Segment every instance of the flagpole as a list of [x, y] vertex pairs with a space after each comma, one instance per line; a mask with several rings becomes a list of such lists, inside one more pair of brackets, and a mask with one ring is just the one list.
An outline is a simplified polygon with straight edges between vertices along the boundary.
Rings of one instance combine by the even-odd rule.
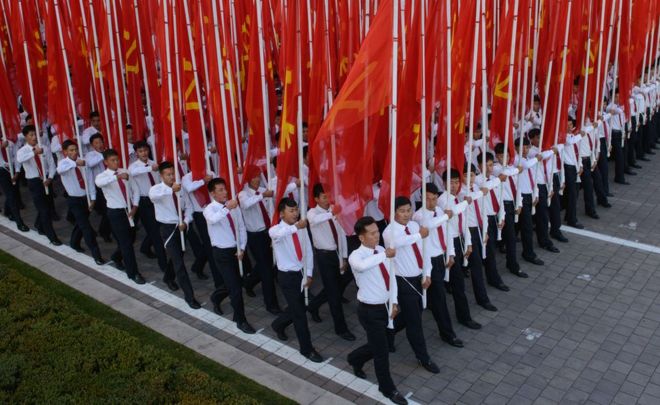
[[[586, 53], [584, 71], [584, 84], [581, 114], [580, 121], [580, 128], [583, 128], [585, 124], [586, 111], [587, 107], [587, 98], [589, 79], [589, 68], [591, 56], [591, 30], [592, 20], [591, 16], [593, 9], [593, 0], [589, 0], [588, 11], [588, 24], [586, 44]], [[595, 146], [591, 148], [591, 164], [593, 166], [587, 169], [592, 171], [592, 168], [595, 164]], [[585, 132], [585, 136], [589, 137], [591, 145], [591, 134]], [[592, 126], [595, 131], [596, 125], [596, 121], [593, 121]]]
[[269, 188], [272, 175], [270, 150], [271, 144], [270, 134], [271, 136], [269, 109], [269, 103], [266, 86], [267, 86], [267, 82], [265, 68], [265, 51], [263, 19], [263, 0], [257, 0], [256, 4], [257, 12], [257, 18], [259, 42], [259, 58], [260, 68], [263, 112], [265, 144], [266, 163], [267, 183], [267, 188]]
[[[524, 125], [521, 125], [522, 119], [526, 107], [525, 103], [527, 88], [527, 84], [529, 65], [529, 54], [528, 50], [529, 46], [529, 42], [531, 34], [529, 28], [525, 26], [523, 33], [526, 34], [524, 39], [522, 39], [524, 53], [521, 53], [521, 58], [524, 59], [524, 66], [522, 62], [520, 64], [524, 70], [523, 77], [523, 83], [522, 96], [518, 93], [518, 99], [520, 102], [515, 104], [519, 106], [516, 121], [518, 123], [520, 132], [519, 143], [519, 153], [520, 161], [522, 164], [524, 142], [525, 136]], [[535, 213], [535, 206], [533, 201], [534, 191], [534, 185], [530, 184], [532, 187], [532, 205], [531, 212], [533, 216]], [[528, 9], [528, 21], [531, 21], [532, 15], [532, 5], [530, 1]], [[519, 190], [521, 176], [517, 176], [517, 184]], [[520, 87], [520, 70], [518, 76], [518, 92]], [[539, 155], [541, 152], [540, 147], [539, 149]]]
[[602, 57], [604, 29], [605, 24], [606, 4], [606, 0], [601, 0], [601, 13], [599, 25], [598, 55], [596, 71], [595, 86], [595, 93], [594, 108], [593, 123], [597, 122], [601, 104], [600, 97], [600, 85], [599, 81], [601, 76], [602, 66], [601, 68], [602, 61]]
[[[620, 43], [621, 25], [621, 16], [622, 10], [623, 0], [619, 0], [619, 6], [617, 16], [617, 33], [615, 47], [615, 52], [614, 56], [615, 60], [613, 67], [613, 79], [610, 100], [614, 100], [615, 91], [617, 87], [618, 83], [618, 59]], [[622, 147], [625, 138], [626, 137], [622, 136]]]
[[[395, 215], [396, 181], [397, 134], [397, 121], [398, 77], [398, 41], [399, 43], [398, 30], [399, 21], [398, 12], [399, 0], [392, 0], [392, 51], [391, 72], [392, 78], [391, 99], [391, 103], [389, 107], [389, 113], [391, 153], [390, 166], [391, 175], [390, 190], [390, 223], [394, 221]], [[392, 306], [395, 298], [393, 294], [394, 289], [389, 288], [390, 298], [388, 302], [388, 328], [393, 329]], [[390, 282], [396, 282], [394, 269], [395, 263], [391, 257], [389, 269], [389, 278]]]
[[[230, 8], [231, 28], [232, 33], [235, 57], [236, 65], [235, 72], [237, 93], [237, 101], [239, 113], [239, 117], [241, 145], [242, 145], [245, 134], [244, 121], [244, 111], [242, 95], [242, 79], [240, 73], [241, 60], [240, 60], [238, 48], [238, 35], [236, 25], [236, 21], [235, 0], [231, 0], [229, 4]], [[242, 165], [239, 160], [239, 165]]]
[[[326, 75], [327, 75], [326, 98], [327, 111], [329, 111], [333, 103], [333, 94], [334, 84], [333, 86], [331, 59], [330, 51], [329, 28], [329, 7], [328, 0], [324, 0], [324, 14], [325, 24], [324, 28], [325, 46], [327, 66]], [[331, 138], [331, 161], [333, 177], [333, 184], [337, 185], [339, 181], [338, 179], [336, 167], [336, 137], [333, 131]], [[368, 123], [366, 117], [366, 108], [365, 111], [365, 123], [363, 126], [363, 137], [366, 146]], [[333, 188], [333, 198], [335, 202], [338, 200], [338, 189], [335, 185]], [[364, 97], [369, 98], [368, 93]], [[365, 81], [369, 79], [366, 77]]]
[[[606, 67], [609, 63], [612, 47], [613, 36], [614, 30], [614, 26], [616, 11], [616, 6], [613, 2], [611, 9], [609, 26], [608, 37], [608, 41], [606, 50], [605, 61]], [[598, 85], [597, 89], [602, 88], [602, 92], [603, 96], [600, 96], [597, 100], [600, 106], [599, 111], [605, 111], [605, 97], [607, 81], [608, 71], [610, 69], [604, 69], [602, 81], [596, 85]], [[607, 144], [607, 157], [609, 158], [610, 154], [612, 137], [606, 134]]]
[[658, 74], [658, 64], [659, 66], [658, 59], [658, 53], [660, 50], [660, 15], [659, 17], [656, 25], [658, 28], [658, 37], [656, 42], [654, 62], [655, 63], [654, 72], [654, 80], [657, 80]]
[[0, 133], [2, 134], [2, 138], [0, 141], [0, 148], [5, 148], [1, 144], [3, 140], [8, 143], [6, 148], [7, 162], [6, 162], [8, 166], [11, 179], [12, 179], [12, 185], [16, 184], [14, 180], [15, 172], [11, 156], [9, 149], [9, 140], [6, 132], [6, 128], [4, 122], [5, 122], [1, 110], [0, 112]]
[[[233, 160], [231, 156], [231, 146], [229, 134], [227, 111], [227, 104], [225, 90], [225, 82], [223, 68], [224, 65], [222, 55], [221, 43], [219, 24], [218, 11], [216, 1], [212, 1], [212, 6], [214, 33], [216, 56], [217, 60], [219, 84], [223, 123], [227, 164], [229, 175], [229, 179], [230, 191], [233, 198], [237, 198], [236, 189], [236, 185], [234, 179], [234, 173]], [[242, 253], [240, 247], [238, 233], [235, 234], [237, 249], [237, 254]], [[243, 277], [243, 269], [242, 260], [238, 260], [239, 270], [241, 278]], [[264, 115], [267, 115], [267, 109], [264, 109]], [[266, 164], [269, 166], [269, 162]], [[268, 145], [267, 152], [268, 154]]]
[[[487, 113], [487, 99], [488, 93], [487, 88], [488, 84], [487, 77], [487, 66], [486, 59], [487, 55], [486, 42], [486, 1], [482, 0], [480, 5], [481, 15], [480, 23], [481, 41], [480, 45], [481, 55], [481, 118], [482, 123], [481, 125], [483, 142], [484, 146], [482, 152], [482, 173], [484, 177], [484, 181], [488, 181], [487, 174], [487, 166], [486, 153], [489, 142], [489, 129]], [[482, 227], [482, 241], [486, 241], [487, 233], [486, 227]], [[486, 249], [484, 249], [483, 257], [487, 257]], [[499, 224], [498, 220], [495, 224]], [[499, 213], [495, 213], [497, 216]]]
[[[88, 48], [89, 40], [89, 31], [87, 23], [87, 19], [84, 7], [83, 0], [78, 0], [83, 28], [84, 35], [85, 41], [85, 47]], [[93, 59], [91, 53], [92, 52], [87, 52], [87, 57], [89, 65], [92, 75], [92, 81], [96, 80], [95, 79]], [[95, 107], [95, 101], [93, 95], [93, 86], [90, 86], [90, 100], [92, 104], [92, 109], [96, 108]], [[89, 117], [84, 117], [82, 118], [86, 119]], [[80, 151], [82, 154], [82, 149]]]
[[[421, 150], [421, 190], [422, 212], [426, 213], [427, 206], [426, 201], [426, 195], [427, 191], [425, 173], [427, 170], [427, 135], [426, 102], [426, 46], [425, 42], [426, 20], [426, 0], [421, 0], [421, 5], [417, 13], [420, 19], [420, 37], [421, 77], [420, 118]], [[427, 308], [427, 289], [423, 289], [422, 298], [423, 304], [423, 308]], [[423, 252], [426, 248], [426, 237], [422, 242], [422, 246]], [[423, 284], [427, 281], [424, 276]]]
[[[98, 77], [101, 99], [103, 110], [103, 114], [106, 133], [106, 138], [109, 148], [113, 148], [110, 126], [110, 112], [107, 105], [105, 86], [103, 82], [103, 73], [101, 67], [101, 57], [96, 24], [95, 11], [93, 0], [89, 0], [88, 4], [92, 28], [93, 39], [95, 50], [97, 66], [91, 65], [93, 76], [96, 76], [96, 72], [98, 72]], [[81, 10], [81, 11], [84, 16], [84, 10]]]
[[[446, 1], [446, 57], [447, 68], [446, 87], [446, 140], [447, 144], [446, 167], [446, 190], [447, 202], [446, 206], [450, 206], [449, 202], [451, 195], [451, 152], [452, 148], [451, 135], [452, 123], [451, 116], [452, 96], [451, 98], [452, 84], [452, 71], [451, 54], [452, 44], [451, 40], [452, 28], [451, 1]], [[453, 243], [449, 232], [445, 233], [447, 247], [449, 243]], [[445, 265], [447, 264], [449, 257], [445, 255], [446, 260]]]
[[[41, 136], [41, 124], [38, 118], [37, 110], [38, 110], [35, 98], [32, 75], [27, 40], [28, 35], [25, 31], [25, 18], [22, 5], [23, 0], [19, 0], [18, 3], [19, 11], [21, 18], [21, 24], [23, 28], [23, 48], [25, 56], [25, 61], [32, 109], [33, 120], [36, 125], [37, 143], [39, 148], [42, 149]], [[35, 157], [35, 159], [39, 159], [41, 168], [44, 168], [44, 156], [43, 153]], [[45, 170], [41, 170], [41, 176], [44, 183], [46, 182], [46, 175]], [[48, 187], [44, 185], [46, 195], [48, 195], [49, 191]]]
[[[151, 125], [147, 125], [151, 139], [155, 143], [155, 138], [153, 128], [153, 122], [154, 118], [152, 110], [151, 98], [150, 97], [148, 75], [147, 77], [146, 61], [142, 39], [138, 6], [137, 0], [133, 0], [133, 3], [137, 32], [138, 43], [142, 67], [142, 71], [144, 86], [146, 103], [147, 115], [152, 119]], [[155, 160], [159, 160], [154, 150], [152, 150], [152, 154]]]
[[[538, 58], [539, 37], [540, 37], [539, 31], [540, 9], [540, 0], [535, 0], [535, 10], [534, 31], [533, 54], [532, 61], [531, 80], [531, 84], [532, 88], [530, 92], [530, 96], [529, 105], [533, 106], [534, 92], [537, 80], [536, 73]], [[525, 112], [523, 110], [523, 116], [525, 116]], [[525, 97], [526, 94], [522, 96]]]
[[126, 81], [126, 76], [127, 72], [125, 60], [126, 54], [124, 53], [119, 32], [118, 19], [117, 21], [116, 1], [110, 1], [114, 26], [114, 31], [117, 44], [116, 48], [119, 54], [117, 61], [119, 65], [119, 75], [122, 85], [124, 102], [125, 104], [126, 124], [131, 124], [134, 120], [132, 122], [130, 115], [130, 110], [128, 107], [128, 91]]
[[[75, 133], [80, 153], [82, 153], [82, 146], [83, 146], [79, 128], [77, 124], [77, 119], [71, 77], [66, 71], [68, 93]], [[61, 51], [65, 68], [68, 70], [69, 65], [63, 38], [61, 19], [58, 0], [54, 0], [53, 7], [55, 9], [55, 13], [58, 30], [58, 35], [61, 47]], [[83, 181], [88, 207], [91, 206], [91, 202], [88, 183], [86, 173], [86, 166], [82, 166], [81, 169]]]
[[[172, 35], [174, 55], [174, 65], [176, 73], [176, 87], [177, 85], [176, 99], [178, 107], [176, 110], [176, 114], [180, 117], [184, 109], [182, 95], [183, 93], [181, 81], [180, 54], [178, 32], [178, 26], [176, 9], [177, 7], [176, 0], [172, 0], [170, 1], [172, 13], [172, 28], [173, 35]], [[184, 154], [186, 155], [185, 144], [182, 144], [181, 147]], [[176, 151], [176, 144], [175, 149]]]

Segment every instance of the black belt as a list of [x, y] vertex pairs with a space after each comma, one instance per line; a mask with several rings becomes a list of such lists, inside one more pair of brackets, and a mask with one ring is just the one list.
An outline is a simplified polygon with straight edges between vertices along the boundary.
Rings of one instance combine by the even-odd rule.
[[411, 281], [416, 281], [421, 278], [422, 278], [422, 274], [421, 274], [418, 276], [406, 277], [397, 275], [396, 278], [400, 278], [405, 279]]
[[377, 304], [370, 304], [362, 302], [359, 302], [359, 305], [366, 308], [371, 309], [382, 309], [386, 304], [387, 303]]
[[335, 254], [338, 252], [335, 250], [330, 250], [316, 249], [316, 252], [322, 254]]

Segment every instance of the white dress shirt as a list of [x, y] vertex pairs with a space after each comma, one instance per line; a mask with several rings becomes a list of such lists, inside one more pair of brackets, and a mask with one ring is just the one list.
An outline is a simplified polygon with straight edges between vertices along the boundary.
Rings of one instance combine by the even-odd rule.
[[[448, 210], [452, 210], [452, 218], [448, 221], [447, 230], [448, 230], [453, 244], [453, 239], [458, 237], [462, 233], [464, 240], [466, 246], [471, 246], [471, 236], [469, 231], [465, 224], [465, 211], [467, 208], [467, 202], [464, 201], [459, 203], [457, 198], [445, 191], [438, 199], [438, 207], [443, 211]], [[463, 224], [463, 229], [459, 229], [459, 224]]]
[[[403, 225], [393, 220], [385, 229], [383, 233], [384, 242], [386, 246], [396, 249], [396, 255], [394, 259], [396, 276], [413, 277], [424, 275], [430, 278], [431, 270], [431, 264], [430, 257], [425, 258], [423, 254], [422, 238], [419, 232], [420, 228], [419, 224], [414, 221], [409, 221], [407, 225]], [[422, 261], [420, 269], [415, 250], [416, 247]]]
[[[533, 168], [532, 171], [534, 175], [534, 180], [537, 186], [540, 185], [545, 185], [552, 182], [552, 173], [553, 167], [552, 158], [554, 155], [554, 151], [551, 150], [547, 151], [543, 151], [541, 154], [542, 160], [539, 165]], [[539, 152], [539, 149], [535, 146], [531, 146], [528, 153], [528, 159], [535, 159]]]
[[[495, 211], [495, 207], [501, 207], [501, 201], [500, 196], [502, 187], [500, 187], [501, 182], [498, 177], [491, 175], [488, 180], [484, 181], [484, 175], [480, 175], [475, 178], [475, 183], [479, 188], [483, 187], [488, 188], [488, 192], [482, 200], [479, 207], [483, 207], [481, 211], [486, 213], [486, 216], [497, 215], [499, 214], [499, 210]], [[484, 221], [488, 221], [485, 218]]]
[[593, 156], [593, 152], [595, 148], [595, 139], [594, 128], [590, 123], [586, 123], [583, 127], [584, 134], [578, 145], [579, 154], [581, 159], [585, 158], [589, 158]]
[[465, 183], [462, 187], [458, 197], [459, 201], [468, 201], [465, 199], [469, 196], [471, 200], [466, 208], [465, 217], [467, 220], [467, 224], [468, 228], [478, 227], [487, 229], [488, 225], [486, 211], [484, 210], [485, 206], [485, 202], [483, 198], [485, 195], [476, 184], [472, 186], [471, 190]]
[[[0, 168], [3, 168], [9, 171], [10, 166], [9, 160], [11, 163], [15, 171], [19, 171], [21, 165], [17, 162], [16, 157], [16, 145], [12, 142], [8, 140], [8, 144], [6, 148], [0, 146]], [[0, 139], [0, 144], [2, 141]]]
[[82, 140], [83, 148], [83, 152], [88, 153], [91, 149], [90, 140], [91, 136], [95, 135], [95, 134], [100, 132], [99, 130], [91, 126], [84, 129], [81, 136]]
[[[347, 245], [346, 236], [342, 228], [339, 224], [331, 211], [323, 209], [318, 205], [308, 211], [307, 216], [312, 236], [312, 241], [315, 248], [320, 250], [337, 251], [340, 258], [347, 259]], [[335, 241], [331, 226], [331, 222], [334, 226], [337, 237], [337, 243]]]
[[35, 159], [41, 159], [34, 152], [34, 147], [26, 144], [17, 151], [16, 155], [16, 159], [19, 164], [21, 164], [25, 172], [26, 179], [41, 178], [44, 173], [47, 178], [51, 179], [55, 176], [56, 168], [52, 154], [50, 150], [46, 145], [42, 145], [43, 152], [41, 156], [44, 158], [40, 161], [43, 173], [40, 172], [38, 165]]
[[183, 221], [188, 225], [192, 220], [192, 213], [189, 204], [183, 194], [181, 192], [181, 198], [175, 203], [177, 197], [172, 188], [161, 182], [149, 188], [148, 195], [154, 206], [156, 220], [160, 223], [174, 225], [179, 224], [179, 216], [177, 206], [176, 204], [181, 204], [181, 209], [183, 216]]
[[[244, 251], [247, 241], [247, 234], [241, 213], [238, 207], [231, 210], [227, 209], [225, 205], [213, 200], [211, 203], [204, 208], [203, 214], [206, 220], [208, 231], [212, 246], [224, 249], [237, 247], [237, 238], [238, 240], [238, 249]], [[228, 217], [230, 215], [233, 222], [233, 230], [232, 225]]]
[[97, 150], [92, 150], [85, 154], [84, 161], [85, 159], [87, 169], [86, 172], [88, 184], [94, 184], [96, 177], [100, 174], [105, 170], [105, 166], [103, 157], [102, 153], [95, 151]]
[[[284, 272], [299, 271], [303, 268], [303, 264], [305, 264], [307, 277], [312, 277], [314, 265], [313, 250], [305, 229], [299, 229], [294, 225], [289, 225], [283, 221], [269, 229], [269, 235], [271, 239], [276, 263], [279, 270]], [[298, 239], [303, 253], [303, 258], [299, 260], [295, 249], [293, 235], [294, 233], [298, 235]]]
[[448, 216], [436, 206], [433, 210], [422, 208], [416, 211], [413, 216], [413, 220], [422, 226], [428, 229], [429, 233], [428, 237], [423, 240], [424, 252], [430, 259], [441, 255], [446, 252], [442, 245], [446, 246], [448, 256], [455, 256], [453, 241], [451, 238], [447, 239], [448, 234], [447, 228]]
[[[83, 167], [78, 167], [76, 162], [68, 157], [66, 157], [58, 161], [57, 168], [57, 173], [60, 174], [62, 183], [68, 195], [74, 197], [82, 197], [86, 196], [86, 191], [80, 184], [76, 171], [79, 171], [80, 176], [85, 176]], [[96, 199], [96, 189], [92, 184], [88, 183], [86, 185], [89, 189], [89, 194], [92, 201]]]
[[530, 122], [533, 129], [539, 129], [541, 128], [542, 118], [542, 110], [540, 107], [538, 111], [530, 110], [526, 116], [525, 119]]
[[578, 158], [576, 152], [576, 145], [582, 140], [582, 135], [578, 134], [572, 134], [568, 133], [566, 139], [565, 146], [563, 150], [562, 157], [562, 161], [564, 165], [568, 165], [578, 167]]
[[150, 188], [160, 182], [160, 177], [158, 171], [152, 171], [153, 161], [149, 160], [146, 163], [138, 160], [129, 165], [128, 170], [130, 180], [132, 201], [133, 205], [138, 206], [141, 197], [150, 197]]
[[373, 199], [368, 202], [365, 207], [364, 212], [364, 216], [371, 216], [376, 221], [381, 221], [384, 219], [384, 215], [378, 206], [378, 202], [380, 193], [380, 187], [378, 183], [372, 185]]
[[[204, 179], [194, 180], [193, 181], [192, 172], [183, 175], [181, 182], [183, 190], [188, 196], [194, 212], [200, 213], [204, 210], [206, 201], [209, 203], [212, 201], [205, 183]], [[203, 196], [198, 196], [200, 194], [208, 196], [208, 200], [204, 201]], [[213, 177], [216, 175], [212, 172], [208, 173]]]
[[381, 246], [377, 246], [374, 250], [363, 245], [352, 252], [348, 260], [354, 275], [356, 284], [358, 288], [357, 297], [358, 301], [367, 304], [373, 305], [386, 304], [391, 297], [393, 305], [398, 303], [397, 297], [398, 293], [396, 280], [392, 279], [389, 280], [389, 286], [390, 290], [387, 289], [386, 282], [381, 270], [380, 265], [384, 265], [387, 272], [389, 275], [390, 263], [392, 261], [386, 258], [385, 249]]
[[624, 110], [618, 104], [610, 103], [607, 108], [607, 112], [611, 114], [610, 121], [610, 126], [613, 131], [623, 131], [623, 126], [625, 121], [624, 116]]
[[[295, 182], [291, 182], [287, 184], [287, 185], [281, 198], [293, 196], [293, 199], [299, 204], [299, 190]], [[273, 176], [270, 180], [269, 189], [277, 193], [278, 188], [278, 180], [277, 176]]]
[[522, 173], [518, 174], [518, 182], [517, 187], [519, 190], [520, 194], [526, 194], [537, 195], [536, 186], [534, 180], [534, 174], [533, 170], [538, 162], [537, 158], [527, 158], [516, 155], [514, 161], [514, 165], [517, 166], [522, 165], [523, 169]]
[[264, 198], [263, 193], [267, 191], [265, 187], [260, 187], [256, 190], [252, 189], [247, 183], [238, 195], [240, 206], [243, 213], [247, 231], [253, 233], [265, 231], [267, 227], [264, 217], [265, 214], [270, 224], [271, 212], [272, 198]]
[[[501, 201], [515, 202], [519, 208], [522, 206], [520, 187], [517, 187], [517, 178], [519, 174], [517, 167], [509, 166], [503, 168], [501, 164], [495, 163], [493, 172], [496, 177], [502, 174], [506, 175], [507, 179], [501, 183]], [[515, 195], [513, 193], [515, 187]]]
[[127, 200], [119, 184], [119, 180], [124, 183], [127, 194], [129, 190], [129, 184], [124, 180], [117, 177], [117, 174], [126, 173], [126, 171], [122, 169], [115, 171], [108, 169], [106, 169], [97, 176], [95, 180], [95, 185], [102, 189], [102, 191], [107, 203], [107, 207], [111, 209], [127, 209]]

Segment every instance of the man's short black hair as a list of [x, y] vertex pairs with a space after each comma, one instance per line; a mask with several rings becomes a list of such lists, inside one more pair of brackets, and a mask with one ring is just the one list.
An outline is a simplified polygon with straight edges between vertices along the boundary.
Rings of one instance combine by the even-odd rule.
[[106, 160], [114, 156], [119, 156], [117, 152], [114, 149], [110, 148], [106, 150], [105, 150], [102, 155], [103, 155], [103, 159]]
[[367, 227], [373, 224], [377, 224], [374, 218], [370, 216], [365, 216], [358, 219], [354, 226], [354, 231], [357, 236], [359, 236], [365, 233]]
[[495, 147], [494, 152], [495, 150], [495, 154], [503, 154], [504, 152], [504, 143], [498, 143]]
[[396, 210], [401, 207], [408, 205], [412, 205], [412, 204], [409, 198], [405, 196], [397, 196], [395, 199], [394, 206], [395, 204], [395, 210]]
[[295, 199], [284, 197], [279, 201], [278, 206], [278, 212], [281, 213], [288, 207], [294, 208], [299, 206], [298, 205], [295, 200]]
[[97, 139], [101, 139], [103, 142], [103, 137], [101, 133], [99, 132], [96, 133], [90, 137], [89, 143], [91, 144]]
[[[486, 152], [486, 162], [490, 161], [494, 161], [494, 157], [492, 153], [488, 152]], [[483, 154], [480, 154], [478, 157], [478, 161], [481, 162], [483, 161]]]
[[35, 132], [36, 134], [36, 127], [33, 125], [26, 125], [22, 130], [23, 135], [25, 136], [29, 133], [31, 132]]
[[98, 117], [100, 118], [100, 115], [98, 111], [91, 111], [89, 117], [91, 119]]
[[272, 164], [274, 168], [277, 168], [277, 156], [274, 156], [272, 159]]
[[522, 138], [522, 141], [524, 146], [528, 146], [530, 145], [530, 141], [527, 137], [523, 136], [518, 138], [515, 140], [515, 146], [518, 147], [520, 146], [520, 142]]
[[463, 173], [466, 174], [467, 174], [468, 170], [468, 168], [470, 169], [471, 173], [475, 173], [477, 171], [475, 166], [471, 164], [467, 164], [469, 163], [467, 161], [464, 165], [463, 169]]
[[537, 95], [535, 95], [533, 99], [534, 102], [536, 102], [540, 103], [541, 101], [540, 97]]
[[531, 139], [540, 136], [541, 130], [537, 128], [532, 128], [528, 133], [528, 138]]
[[137, 141], [139, 142], [134, 143], [133, 148], [136, 153], [139, 149], [145, 148], [150, 149], [150, 147], [148, 143], [144, 140]]
[[303, 147], [303, 151], [302, 149], [303, 155], [303, 159], [307, 157], [308, 153], [308, 146], [306, 145], [304, 146]]
[[126, 124], [126, 127], [124, 128], [129, 129], [133, 129], [133, 128], [132, 124]]
[[[451, 169], [449, 173], [450, 173], [450, 178], [453, 179], [460, 179], [460, 175], [459, 171], [455, 169]], [[447, 171], [445, 171], [442, 176], [444, 182], [445, 180], [446, 182], [447, 175]]]
[[440, 194], [440, 192], [437, 186], [433, 183], [426, 183], [426, 193], [432, 193], [438, 195]]
[[568, 117], [568, 121], [572, 123], [575, 128], [576, 125], [576, 120], [574, 118], [570, 117]]
[[158, 165], [158, 169], [159, 173], [161, 173], [165, 170], [167, 169], [174, 168], [174, 166], [172, 162], [168, 161], [163, 161]]
[[321, 197], [319, 196], [325, 192], [323, 187], [321, 183], [316, 183], [313, 187], [313, 197], [316, 198]]
[[212, 178], [214, 179], [210, 180], [207, 186], [209, 192], [213, 192], [214, 191], [216, 186], [219, 185], [224, 185], [226, 188], [226, 181], [222, 178]]
[[77, 144], [73, 141], [69, 139], [66, 139], [62, 144], [62, 150], [66, 150], [65, 151], [71, 146], [76, 146], [77, 148]]

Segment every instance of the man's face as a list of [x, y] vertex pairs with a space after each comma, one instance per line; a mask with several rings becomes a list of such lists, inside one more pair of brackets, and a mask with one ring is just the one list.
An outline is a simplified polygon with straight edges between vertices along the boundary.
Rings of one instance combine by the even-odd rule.
[[403, 225], [407, 225], [408, 221], [409, 222], [412, 215], [412, 208], [410, 204], [406, 204], [396, 209], [395, 214], [395, 220], [399, 223]]
[[216, 184], [211, 194], [215, 201], [221, 203], [225, 203], [227, 200], [228, 195], [226, 187], [224, 184]]
[[104, 163], [107, 168], [114, 171], [118, 169], [119, 167], [119, 158], [117, 155], [113, 155], [104, 160]]
[[469, 178], [467, 177], [467, 173], [464, 174], [466, 182], [469, 186], [472, 186], [475, 178], [474, 172], [471, 171], [470, 174]]
[[66, 154], [69, 159], [76, 161], [78, 158], [78, 147], [75, 145], [70, 145], [65, 151]]
[[98, 130], [100, 130], [100, 117], [96, 116], [96, 117], [91, 118], [91, 126]]
[[530, 146], [528, 145], [523, 145], [523, 157], [527, 157], [529, 152]]
[[533, 109], [536, 113], [537, 112], [540, 110], [540, 102], [538, 101], [534, 101], [533, 104]]
[[538, 136], [533, 136], [535, 137], [531, 137], [530, 140], [531, 144], [537, 147], [538, 147], [540, 139], [540, 137]]
[[435, 193], [426, 191], [426, 205], [427, 209], [432, 210], [434, 210], [437, 206], [438, 195]]
[[286, 223], [290, 225], [292, 225], [298, 221], [299, 215], [299, 209], [296, 205], [296, 207], [292, 207], [286, 206], [283, 211], [280, 212], [280, 216], [282, 220]]
[[359, 239], [364, 246], [371, 248], [375, 248], [379, 242], [380, 237], [380, 233], [377, 225], [374, 223], [365, 227], [365, 232], [359, 235]]
[[497, 155], [496, 153], [496, 158], [501, 164], [505, 164], [503, 162], [503, 155], [502, 153], [498, 153]]
[[31, 146], [35, 146], [37, 143], [36, 132], [34, 131], [29, 131], [25, 136], [26, 143], [27, 143]]
[[126, 130], [126, 134], [128, 142], [130, 143], [134, 143], [133, 133], [133, 129], [131, 128], [127, 128]]
[[568, 131], [572, 132], [574, 130], [574, 126], [572, 122], [570, 121], [568, 121], [568, 126], [567, 124]]
[[326, 193], [322, 193], [317, 197], [315, 197], [315, 201], [320, 207], [324, 209], [328, 209], [330, 205], [329, 199], [327, 194]]
[[252, 189], [257, 190], [259, 187], [261, 181], [260, 176], [255, 176], [249, 181], [249, 185]]
[[103, 152], [105, 149], [104, 142], [102, 138], [95, 138], [91, 145], [93, 149], [98, 152]]
[[143, 162], [147, 162], [149, 157], [149, 148], [143, 147], [141, 147], [137, 149], [136, 153], [138, 157], [138, 159], [142, 161]]
[[489, 176], [491, 176], [493, 172], [494, 164], [495, 163], [491, 160], [487, 160], [486, 165], [486, 174]]
[[458, 178], [451, 178], [450, 185], [450, 191], [452, 195], [456, 195], [458, 192], [460, 188], [460, 179]]
[[173, 166], [172, 168], [167, 168], [163, 170], [160, 172], [160, 176], [162, 180], [166, 185], [171, 187], [174, 183], [175, 179], [175, 174]]
[[26, 119], [26, 125], [34, 125], [34, 120], [31, 116], [30, 118]]

